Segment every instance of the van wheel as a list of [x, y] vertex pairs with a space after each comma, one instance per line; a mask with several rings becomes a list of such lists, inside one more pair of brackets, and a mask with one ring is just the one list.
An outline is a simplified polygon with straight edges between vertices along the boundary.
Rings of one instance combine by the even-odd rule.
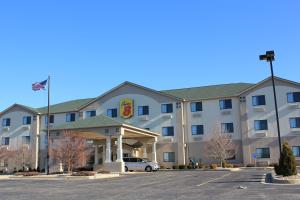
[[147, 166], [145, 169], [146, 172], [151, 172], [152, 171], [152, 167], [151, 166]]
[[125, 172], [128, 172], [128, 168], [129, 167], [125, 166]]

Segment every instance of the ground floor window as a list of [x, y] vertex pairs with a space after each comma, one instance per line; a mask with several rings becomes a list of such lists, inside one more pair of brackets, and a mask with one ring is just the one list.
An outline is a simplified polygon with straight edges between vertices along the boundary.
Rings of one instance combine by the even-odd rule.
[[175, 152], [164, 152], [163, 155], [163, 161], [166, 162], [175, 162]]
[[268, 148], [257, 148], [256, 151], [256, 158], [270, 158], [270, 149]]
[[30, 143], [30, 136], [22, 136], [22, 144], [29, 145]]
[[1, 144], [4, 145], [9, 145], [9, 139], [11, 138], [7, 137], [2, 137], [2, 139]]
[[295, 157], [300, 157], [300, 146], [293, 146], [292, 149], [293, 153]]

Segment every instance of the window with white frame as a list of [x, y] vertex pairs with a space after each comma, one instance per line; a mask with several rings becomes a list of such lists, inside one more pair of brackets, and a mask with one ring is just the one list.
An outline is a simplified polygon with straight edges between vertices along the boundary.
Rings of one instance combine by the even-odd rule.
[[191, 110], [191, 112], [196, 112], [203, 111], [202, 102], [191, 102], [190, 106]]
[[24, 116], [23, 119], [23, 125], [30, 125], [31, 123], [31, 116]]
[[[53, 124], [54, 122], [54, 115], [50, 115], [50, 124]], [[48, 122], [48, 117], [46, 114], [45, 119], [45, 123], [47, 126]]]
[[147, 115], [149, 115], [149, 106], [138, 106], [138, 116]]
[[192, 125], [191, 128], [192, 135], [203, 135], [204, 133], [204, 126], [202, 125]]
[[290, 118], [289, 120], [290, 124], [290, 128], [300, 128], [300, 117], [296, 117], [294, 118]]
[[171, 103], [167, 104], [162, 104], [161, 107], [161, 112], [164, 113], [172, 113], [173, 111], [173, 104]]
[[76, 117], [75, 113], [67, 113], [66, 116], [66, 122], [74, 122], [75, 121], [75, 117]]
[[174, 127], [172, 126], [168, 127], [163, 127], [162, 130], [162, 135], [165, 136], [174, 136]]
[[270, 149], [268, 148], [256, 148], [256, 158], [259, 158], [257, 159], [262, 158], [270, 158]]
[[292, 150], [295, 157], [300, 157], [300, 146], [292, 146]]
[[86, 111], [86, 116], [88, 117], [92, 117], [96, 116], [96, 110], [89, 110], [91, 111]]
[[300, 92], [289, 92], [291, 93], [287, 93], [287, 102], [290, 103], [300, 102]]
[[166, 162], [175, 162], [175, 152], [164, 152], [163, 155], [163, 161]]
[[220, 107], [221, 110], [228, 109], [232, 109], [232, 100], [230, 99], [224, 99], [219, 101]]
[[255, 131], [266, 130], [268, 130], [268, 124], [267, 120], [255, 120], [254, 123], [254, 127]]
[[117, 111], [118, 113], [117, 108], [113, 108], [111, 109], [107, 109], [107, 116], [113, 118], [117, 118]]
[[2, 126], [5, 127], [12, 125], [11, 124], [11, 119], [9, 118], [4, 118], [2, 121]]
[[234, 127], [233, 123], [221, 123], [221, 132], [224, 133], [233, 133], [234, 131]]
[[258, 96], [253, 96], [252, 99], [252, 105], [255, 106], [259, 106], [266, 105], [266, 102], [265, 95], [256, 95]]

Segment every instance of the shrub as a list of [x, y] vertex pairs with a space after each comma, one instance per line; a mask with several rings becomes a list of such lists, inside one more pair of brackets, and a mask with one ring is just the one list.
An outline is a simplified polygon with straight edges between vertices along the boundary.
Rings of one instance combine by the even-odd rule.
[[177, 165], [173, 165], [173, 167], [171, 168], [175, 169], [179, 169], [179, 166]]
[[216, 164], [211, 164], [210, 167], [210, 169], [215, 169], [213, 170], [217, 169], [218, 165]]
[[271, 163], [270, 162], [269, 167], [274, 167], [279, 164], [276, 163]]
[[95, 174], [95, 172], [87, 171], [79, 171], [81, 172], [76, 172], [72, 173], [72, 176], [94, 176]]
[[179, 169], [186, 169], [186, 165], [179, 165]]
[[165, 169], [165, 167], [164, 166], [160, 166], [160, 169]]
[[233, 164], [233, 168], [238, 168], [242, 166], [239, 164]]
[[198, 165], [199, 170], [200, 169], [205, 168], [205, 166], [201, 163], [199, 164]]
[[226, 168], [227, 163], [226, 162], [225, 160], [222, 160], [221, 164], [222, 166], [222, 168]]
[[282, 150], [279, 161], [279, 165], [275, 165], [275, 171], [277, 175], [289, 176], [296, 175], [297, 175], [297, 171], [295, 158], [291, 149], [288, 143], [286, 142], [284, 142]]
[[39, 175], [39, 173], [34, 171], [30, 172], [18, 172], [14, 175], [21, 176], [35, 176]]
[[187, 169], [192, 169], [193, 167], [191, 165], [187, 165]]
[[226, 164], [225, 167], [228, 168], [234, 168], [234, 165], [232, 164]]

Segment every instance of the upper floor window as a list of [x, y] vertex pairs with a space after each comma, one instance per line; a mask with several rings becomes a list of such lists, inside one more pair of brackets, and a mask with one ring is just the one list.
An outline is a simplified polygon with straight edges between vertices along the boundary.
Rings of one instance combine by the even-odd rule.
[[268, 148], [256, 148], [256, 158], [270, 158], [270, 149]]
[[295, 157], [300, 157], [300, 146], [293, 146], [292, 149], [293, 153]]
[[92, 117], [96, 116], [96, 110], [92, 110], [90, 111], [86, 111], [86, 116], [88, 117]]
[[173, 111], [173, 104], [171, 103], [169, 104], [162, 104], [161, 107], [161, 112], [164, 113], [172, 113]]
[[202, 125], [192, 125], [191, 127], [192, 135], [203, 135], [204, 133], [204, 126]]
[[191, 110], [191, 112], [195, 112], [202, 111], [203, 110], [202, 106], [202, 102], [193, 102], [190, 104]]
[[2, 121], [2, 126], [4, 127], [12, 125], [11, 124], [11, 119], [9, 118], [4, 118]]
[[221, 110], [226, 109], [232, 109], [232, 100], [230, 99], [223, 99], [225, 100], [221, 100], [219, 101], [220, 107]]
[[163, 127], [162, 130], [162, 135], [165, 136], [174, 136], [174, 127], [172, 126], [170, 127]]
[[8, 137], [2, 137], [1, 144], [4, 145], [9, 145], [9, 142], [10, 138]]
[[117, 116], [117, 108], [112, 108], [114, 109], [107, 109], [107, 116], [112, 118], [116, 118]]
[[300, 128], [300, 117], [295, 117], [297, 118], [290, 118], [289, 122], [290, 120], [290, 128]]
[[29, 145], [30, 143], [30, 136], [22, 136], [22, 144]]
[[259, 95], [257, 96], [253, 96], [252, 99], [252, 105], [255, 106], [266, 105], [265, 95]]
[[24, 116], [23, 119], [23, 125], [30, 125], [31, 123], [31, 116]]
[[300, 102], [300, 92], [290, 92], [292, 93], [287, 93], [287, 99], [288, 103]]
[[221, 125], [221, 129], [222, 133], [233, 133], [234, 131], [234, 127], [233, 123], [222, 123]]
[[139, 116], [144, 115], [149, 115], [149, 106], [138, 106], [138, 114]]
[[66, 116], [66, 122], [74, 122], [76, 118], [76, 117], [75, 113], [67, 113]]
[[[50, 124], [53, 124], [54, 122], [54, 115], [50, 115]], [[45, 119], [45, 124], [48, 124], [48, 117], [46, 114]]]
[[255, 120], [254, 123], [254, 128], [256, 131], [263, 130], [268, 130], [268, 124], [267, 120]]

